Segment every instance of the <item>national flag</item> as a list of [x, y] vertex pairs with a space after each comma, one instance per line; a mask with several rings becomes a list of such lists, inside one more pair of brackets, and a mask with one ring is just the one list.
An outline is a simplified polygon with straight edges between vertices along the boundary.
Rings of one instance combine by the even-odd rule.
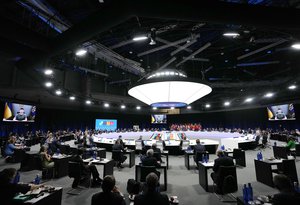
[[153, 115], [151, 115], [151, 123], [155, 123], [156, 120], [155, 119]]
[[31, 110], [31, 114], [30, 114], [33, 121], [35, 119], [36, 111], [36, 106], [32, 106]]
[[274, 117], [273, 113], [272, 112], [269, 108], [267, 108], [268, 116], [269, 119], [273, 119]]
[[5, 104], [4, 113], [4, 119], [6, 119], [6, 120], [12, 117], [13, 116], [12, 111], [12, 103], [10, 103], [6, 102]]

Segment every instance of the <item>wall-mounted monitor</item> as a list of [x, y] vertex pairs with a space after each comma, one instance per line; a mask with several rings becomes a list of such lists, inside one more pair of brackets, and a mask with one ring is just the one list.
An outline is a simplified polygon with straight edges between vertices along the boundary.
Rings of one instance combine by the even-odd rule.
[[6, 102], [4, 108], [4, 112], [3, 121], [12, 122], [33, 122], [35, 121], [36, 113], [36, 106], [34, 105], [29, 105], [16, 103]]
[[165, 114], [152, 114], [151, 117], [151, 124], [166, 124], [167, 122], [167, 115]]
[[96, 130], [100, 130], [115, 131], [117, 128], [117, 120], [113, 119], [96, 119], [95, 122], [95, 128]]
[[295, 114], [294, 105], [292, 104], [282, 104], [284, 105], [280, 105], [268, 106], [267, 109], [268, 114], [268, 118], [270, 121], [285, 120], [294, 120], [296, 119]]

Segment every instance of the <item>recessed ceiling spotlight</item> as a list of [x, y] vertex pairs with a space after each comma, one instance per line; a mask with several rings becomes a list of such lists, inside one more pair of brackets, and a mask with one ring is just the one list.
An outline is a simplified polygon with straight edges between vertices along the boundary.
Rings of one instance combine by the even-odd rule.
[[174, 107], [169, 108], [172, 110], [173, 110], [176, 108]]
[[69, 99], [73, 101], [76, 99], [75, 96], [70, 96]]
[[104, 107], [108, 108], [110, 106], [109, 103], [104, 103]]
[[240, 34], [236, 32], [225, 32], [227, 33], [223, 33], [223, 36], [230, 37], [234, 37], [232, 38], [239, 36]]
[[143, 59], [140, 59], [140, 62], [143, 62]]
[[121, 105], [121, 109], [125, 109], [127, 107], [125, 105]]
[[52, 75], [53, 74], [53, 70], [49, 69], [45, 69], [47, 70], [44, 70], [44, 74], [47, 75]]
[[225, 103], [224, 101], [224, 106], [229, 106], [230, 104], [229, 100], [228, 102], [227, 100]]
[[157, 110], [157, 107], [154, 107], [151, 109], [156, 110]]
[[136, 106], [136, 109], [139, 110], [142, 108], [140, 106]]
[[57, 90], [55, 91], [56, 95], [61, 95], [62, 93], [62, 91], [61, 90]]
[[274, 96], [274, 93], [268, 92], [270, 93], [267, 93], [263, 96], [269, 98], [270, 98]]
[[206, 108], [210, 108], [212, 106], [210, 104], [206, 104], [205, 106]]
[[226, 63], [229, 61], [226, 59], [225, 62]]
[[290, 46], [295, 49], [300, 50], [300, 43], [295, 43]]
[[247, 48], [248, 49], [243, 50], [246, 52], [249, 52], [251, 50]]
[[288, 89], [293, 90], [297, 88], [297, 86], [295, 85], [290, 85], [288, 88]]
[[134, 41], [141, 41], [146, 40], [149, 38], [145, 35], [139, 35], [141, 36], [137, 36], [132, 39]]
[[246, 102], [252, 102], [253, 100], [253, 98], [249, 97], [250, 98], [246, 98], [245, 101]]
[[80, 49], [76, 51], [76, 56], [84, 56], [87, 52], [88, 51], [84, 49]]
[[90, 100], [86, 100], [86, 104], [90, 105], [91, 103], [91, 101]]
[[270, 50], [266, 52], [268, 53], [266, 54], [271, 54], [273, 52]]
[[131, 51], [129, 51], [129, 54], [133, 54], [133, 52]]
[[47, 87], [52, 87], [53, 83], [52, 85], [52, 82], [46, 82], [45, 85]]
[[224, 55], [224, 52], [221, 52], [220, 55]]
[[187, 109], [191, 109], [192, 107], [191, 106], [187, 106]]

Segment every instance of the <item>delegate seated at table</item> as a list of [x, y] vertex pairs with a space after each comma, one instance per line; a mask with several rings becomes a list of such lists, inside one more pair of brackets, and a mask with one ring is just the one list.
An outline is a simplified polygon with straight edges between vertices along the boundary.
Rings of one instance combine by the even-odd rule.
[[45, 168], [52, 168], [54, 167], [54, 163], [51, 158], [51, 155], [48, 154], [48, 148], [44, 145], [42, 146], [41, 147], [39, 152], [41, 159], [42, 163], [42, 167]]
[[273, 180], [275, 187], [280, 191], [272, 197], [271, 201], [273, 205], [298, 205], [300, 200], [300, 194], [295, 192], [293, 185], [291, 181], [286, 175], [280, 174], [274, 176]]
[[35, 189], [42, 187], [44, 185], [24, 184], [17, 184], [13, 183], [13, 179], [15, 178], [16, 174], [16, 169], [12, 168], [6, 168], [0, 172], [0, 193], [1, 205], [11, 205], [12, 201], [14, 197], [17, 193], [22, 193], [24, 194]]
[[[157, 167], [161, 167], [161, 166], [158, 162], [156, 158], [152, 155], [154, 155], [154, 153], [152, 149], [148, 149], [150, 150], [147, 150], [146, 155], [146, 157], [141, 158], [142, 165], [145, 166], [153, 166], [159, 168]], [[156, 173], [159, 178], [160, 176], [160, 172], [156, 170], [155, 173], [155, 175]]]
[[218, 173], [220, 166], [234, 166], [234, 163], [232, 158], [225, 155], [223, 150], [218, 150], [216, 154], [217, 154], [218, 158], [214, 160], [213, 173], [211, 173], [211, 177], [213, 181], [217, 184], [218, 184], [218, 180], [219, 178]]
[[108, 175], [104, 177], [102, 184], [102, 188], [103, 192], [97, 193], [92, 196], [91, 205], [100, 205], [98, 204], [105, 205], [124, 205], [126, 204], [124, 199], [121, 195], [120, 191], [119, 190], [115, 185], [116, 182], [114, 176], [110, 175]]
[[12, 135], [13, 136], [10, 136], [7, 143], [5, 147], [4, 154], [5, 152], [6, 161], [9, 162], [9, 161], [13, 162], [14, 160], [14, 156], [15, 150], [20, 148], [20, 146], [15, 145], [16, 139], [16, 137]]
[[120, 151], [121, 153], [120, 152], [121, 156], [121, 162], [120, 160], [118, 165], [116, 165], [120, 168], [123, 168], [122, 163], [124, 163], [127, 158], [127, 156], [124, 156], [123, 153], [125, 150], [125, 149], [121, 143], [121, 139], [117, 139], [114, 145], [112, 146], [112, 150], [115, 151]]

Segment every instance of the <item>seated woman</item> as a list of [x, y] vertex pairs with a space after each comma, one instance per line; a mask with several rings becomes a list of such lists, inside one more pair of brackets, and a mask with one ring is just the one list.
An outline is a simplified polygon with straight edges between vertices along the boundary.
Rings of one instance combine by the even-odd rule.
[[8, 205], [12, 204], [12, 200], [14, 196], [18, 193], [22, 193], [24, 194], [29, 191], [39, 188], [44, 185], [23, 184], [16, 184], [12, 183], [12, 182], [15, 177], [16, 173], [16, 169], [12, 168], [6, 168], [0, 172], [0, 193], [1, 205]]
[[42, 167], [45, 168], [52, 168], [54, 167], [54, 163], [51, 159], [51, 155], [48, 154], [48, 149], [47, 147], [43, 145], [44, 146], [41, 146], [39, 153], [41, 157], [42, 163]]
[[14, 162], [14, 155], [15, 149], [18, 149], [18, 146], [15, 146], [16, 139], [15, 136], [10, 136], [6, 145], [4, 153], [5, 153], [6, 161], [7, 162]]

